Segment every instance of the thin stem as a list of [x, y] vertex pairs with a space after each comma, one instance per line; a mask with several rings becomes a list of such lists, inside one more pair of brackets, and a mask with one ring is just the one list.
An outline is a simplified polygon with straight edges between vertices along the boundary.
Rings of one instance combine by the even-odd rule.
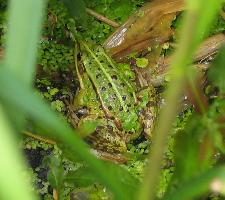
[[84, 89], [84, 86], [82, 78], [79, 71], [78, 64], [77, 55], [78, 51], [77, 53], [78, 46], [77, 48], [77, 44], [75, 41], [74, 54], [74, 62], [77, 76], [80, 84], [80, 88], [83, 89]]
[[103, 22], [115, 28], [117, 28], [121, 25], [116, 22], [107, 18], [104, 16], [88, 8], [86, 8], [86, 12], [90, 15]]
[[52, 144], [52, 145], [56, 144], [56, 142], [50, 139], [42, 137], [43, 136], [37, 135], [28, 131], [23, 131], [22, 133], [28, 136], [40, 141], [45, 143]]

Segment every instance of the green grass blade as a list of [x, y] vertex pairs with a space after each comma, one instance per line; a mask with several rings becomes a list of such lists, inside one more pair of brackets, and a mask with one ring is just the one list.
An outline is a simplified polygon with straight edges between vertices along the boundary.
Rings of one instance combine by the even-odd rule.
[[13, 130], [11, 130], [10, 125], [7, 120], [1, 104], [0, 106], [0, 158], [1, 162], [0, 167], [0, 178], [1, 176], [0, 185], [0, 199], [3, 200], [17, 199], [28, 200], [36, 200], [37, 198], [31, 191], [30, 186], [28, 182], [28, 176], [25, 176], [25, 164], [22, 156], [17, 149], [18, 144], [15, 142]]
[[[178, 101], [180, 98], [183, 87], [184, 89], [185, 80], [189, 71], [187, 66], [192, 62], [192, 58], [197, 47], [203, 38], [206, 37], [210, 29], [210, 26], [215, 17], [218, 12], [223, 0], [198, 0], [200, 1], [192, 0], [187, 1], [187, 5], [188, 11], [185, 19], [181, 37], [179, 47], [175, 54], [173, 62], [171, 66], [171, 74], [173, 74], [171, 81], [167, 90], [165, 94], [165, 101], [167, 104], [167, 106], [162, 107], [158, 122], [157, 122], [155, 130], [153, 134], [155, 138], [154, 139], [154, 143], [151, 154], [149, 158], [151, 161], [146, 171], [145, 179], [141, 188], [137, 199], [142, 200], [150, 200], [154, 199], [157, 184], [159, 179], [161, 163], [162, 161], [166, 146], [168, 135], [169, 134], [174, 120], [176, 116]], [[203, 11], [206, 9], [208, 12]]]
[[181, 185], [178, 189], [173, 192], [166, 194], [163, 200], [181, 200], [192, 199], [197, 197], [204, 193], [209, 191], [210, 187], [213, 189], [213, 181], [216, 185], [217, 182], [219, 188], [217, 188], [222, 190], [219, 192], [223, 192], [225, 184], [225, 167], [223, 166], [219, 166], [221, 167], [216, 167], [205, 172], [199, 176], [185, 183], [178, 185]]
[[[130, 200], [134, 198], [134, 193], [136, 190], [136, 185], [139, 183], [125, 170], [124, 170], [118, 166], [98, 160], [96, 157], [91, 154], [87, 146], [78, 135], [75, 130], [70, 129], [59, 117], [56, 117], [55, 113], [46, 105], [42, 103], [40, 98], [34, 94], [34, 91], [25, 86], [26, 85], [19, 81], [10, 73], [3, 67], [0, 71], [0, 86], [5, 89], [0, 90], [0, 100], [6, 104], [13, 106], [17, 108], [17, 113], [26, 113], [38, 123], [45, 127], [48, 127], [48, 131], [47, 136], [55, 139], [63, 144], [73, 153], [70, 154], [74, 155], [74, 159], [80, 158], [88, 164], [92, 173], [95, 178], [103, 183], [114, 193], [115, 199], [120, 200], [128, 199]], [[14, 94], [15, 98], [12, 98], [12, 93]]]
[[9, 6], [9, 29], [7, 34], [6, 49], [5, 61], [7, 68], [9, 68], [23, 81], [31, 85], [31, 80], [32, 82], [35, 69], [35, 64], [37, 48], [37, 44], [39, 39], [41, 27], [42, 17], [45, 5], [45, 0], [11, 0]]

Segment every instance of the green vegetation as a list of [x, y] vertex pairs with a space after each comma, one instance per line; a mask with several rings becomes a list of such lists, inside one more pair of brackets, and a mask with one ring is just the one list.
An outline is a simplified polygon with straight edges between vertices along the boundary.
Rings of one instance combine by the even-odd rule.
[[[112, 20], [116, 24], [121, 25], [147, 1], [141, 0], [51, 0], [47, 2], [43, 0], [13, 0], [0, 2], [0, 88], [0, 199], [6, 200], [11, 199], [33, 200], [37, 199], [54, 200], [94, 199], [139, 200], [160, 199], [224, 199], [225, 175], [224, 153], [225, 143], [224, 133], [225, 93], [225, 49], [223, 45], [218, 51], [199, 61], [195, 61], [196, 66], [210, 63], [211, 67], [204, 71], [192, 67], [193, 55], [203, 40], [210, 36], [221, 33], [225, 30], [225, 22], [222, 14], [223, 0], [187, 0], [186, 10], [177, 15], [165, 16], [165, 27], [156, 24], [150, 31], [150, 38], [155, 41], [139, 52], [131, 51], [129, 55], [118, 60], [110, 57], [110, 50], [102, 47], [107, 38], [117, 29], [106, 20]], [[161, 60], [168, 55], [174, 54], [170, 69], [166, 69], [166, 76], [160, 67]], [[145, 11], [139, 10], [133, 23], [139, 23], [138, 19], [145, 19]], [[166, 31], [171, 34], [168, 40], [161, 43], [157, 39]], [[189, 101], [187, 105], [180, 99], [183, 94], [188, 95]], [[166, 30], [167, 23], [176, 30], [175, 36], [170, 30]], [[162, 80], [160, 85], [152, 80], [158, 78]], [[174, 46], [169, 44], [178, 41], [178, 47]], [[95, 14], [90, 14], [87, 7]], [[138, 37], [142, 37], [137, 29]], [[158, 0], [158, 7], [162, 6]], [[97, 20], [96, 15], [102, 18]]]

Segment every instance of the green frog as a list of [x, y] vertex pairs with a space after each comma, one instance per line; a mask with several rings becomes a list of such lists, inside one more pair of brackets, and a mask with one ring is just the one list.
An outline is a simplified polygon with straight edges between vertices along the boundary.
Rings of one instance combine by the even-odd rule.
[[138, 137], [142, 133], [144, 133], [146, 137], [150, 138], [157, 112], [155, 89], [151, 86], [141, 89], [135, 81], [135, 74], [127, 64], [120, 65], [116, 63], [107, 55], [102, 47], [88, 44], [84, 42], [80, 42], [80, 48], [81, 62], [76, 63], [76, 71], [80, 86], [79, 90], [75, 96], [74, 101], [74, 107], [79, 116], [78, 128], [88, 121], [97, 121], [99, 125], [93, 133], [87, 136], [87, 139], [91, 144], [94, 149], [110, 153], [122, 153], [127, 151], [127, 144], [132, 140]]

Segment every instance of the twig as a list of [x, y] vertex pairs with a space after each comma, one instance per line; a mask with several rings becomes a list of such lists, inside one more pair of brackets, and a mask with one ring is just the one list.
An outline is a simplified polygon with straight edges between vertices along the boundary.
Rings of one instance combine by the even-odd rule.
[[74, 63], [77, 76], [80, 84], [80, 88], [83, 89], [84, 89], [84, 84], [81, 76], [79, 71], [78, 64], [77, 56], [78, 54], [78, 47], [77, 42], [75, 42], [74, 51]]
[[104, 16], [98, 13], [97, 13], [94, 11], [88, 8], [86, 8], [86, 12], [90, 15], [103, 22], [115, 28], [119, 27], [121, 25], [116, 22], [107, 18]]
[[55, 143], [56, 145], [56, 142], [50, 139], [45, 138], [41, 136], [37, 135], [27, 131], [23, 131], [23, 135], [24, 134], [28, 136], [43, 142], [54, 145]]

